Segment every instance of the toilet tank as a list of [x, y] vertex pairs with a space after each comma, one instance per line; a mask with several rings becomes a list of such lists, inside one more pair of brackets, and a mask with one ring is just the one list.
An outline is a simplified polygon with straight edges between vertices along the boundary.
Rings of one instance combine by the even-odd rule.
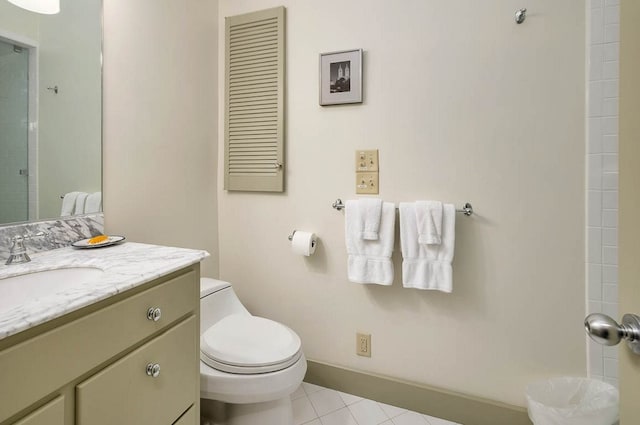
[[201, 278], [200, 283], [200, 327], [201, 333], [205, 331], [210, 327], [223, 318], [231, 314], [250, 314], [242, 304], [236, 295], [230, 283], [210, 278]]

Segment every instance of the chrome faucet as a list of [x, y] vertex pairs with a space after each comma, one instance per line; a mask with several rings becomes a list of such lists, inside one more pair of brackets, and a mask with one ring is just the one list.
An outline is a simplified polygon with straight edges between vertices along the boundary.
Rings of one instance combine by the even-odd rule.
[[27, 253], [27, 251], [23, 241], [38, 237], [43, 237], [47, 235], [45, 232], [39, 232], [30, 236], [29, 234], [15, 236], [10, 239], [11, 243], [10, 251], [9, 256], [5, 264], [7, 265], [25, 263], [32, 261]]

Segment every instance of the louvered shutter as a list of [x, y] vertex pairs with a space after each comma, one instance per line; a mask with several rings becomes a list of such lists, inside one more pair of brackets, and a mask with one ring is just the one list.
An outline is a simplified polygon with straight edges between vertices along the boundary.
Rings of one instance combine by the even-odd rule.
[[225, 173], [224, 186], [226, 190], [239, 191], [261, 191], [282, 192], [284, 188], [284, 137], [283, 133], [284, 107], [284, 7], [270, 9], [226, 18], [225, 133]]

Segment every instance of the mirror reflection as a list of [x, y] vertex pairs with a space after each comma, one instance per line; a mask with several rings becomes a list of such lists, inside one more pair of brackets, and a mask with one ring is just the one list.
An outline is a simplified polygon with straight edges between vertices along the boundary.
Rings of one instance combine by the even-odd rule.
[[60, 14], [44, 15], [24, 10], [4, 0], [0, 0], [0, 224], [102, 211], [101, 144], [102, 91], [101, 86], [102, 0], [60, 0]]

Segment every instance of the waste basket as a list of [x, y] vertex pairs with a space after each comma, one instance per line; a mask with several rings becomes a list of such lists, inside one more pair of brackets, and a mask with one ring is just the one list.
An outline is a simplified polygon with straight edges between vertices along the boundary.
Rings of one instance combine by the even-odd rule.
[[526, 389], [529, 417], [535, 425], [612, 425], [618, 421], [618, 411], [619, 395], [618, 391], [614, 386], [598, 380], [585, 378], [569, 377], [560, 377], [529, 384]]

